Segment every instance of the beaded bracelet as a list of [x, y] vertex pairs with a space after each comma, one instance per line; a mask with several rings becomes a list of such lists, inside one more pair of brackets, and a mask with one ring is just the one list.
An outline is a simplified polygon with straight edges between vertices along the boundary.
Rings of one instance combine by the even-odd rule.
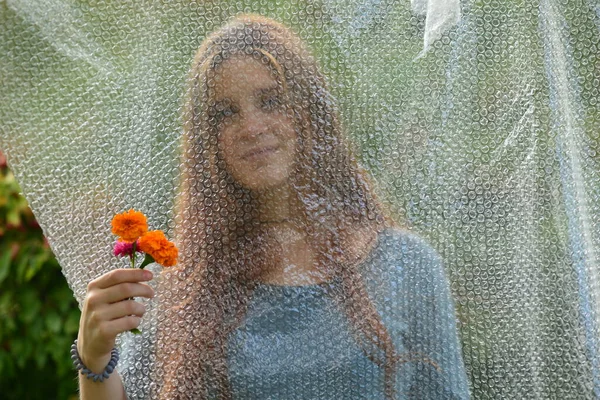
[[77, 348], [77, 338], [72, 345], [70, 353], [74, 364], [75, 368], [79, 371], [89, 379], [93, 379], [94, 382], [102, 382], [109, 377], [109, 376], [114, 370], [117, 363], [119, 359], [119, 353], [117, 349], [113, 348], [111, 352], [111, 358], [108, 364], [105, 368], [103, 372], [99, 374], [94, 373], [85, 366], [82, 361], [79, 355]]

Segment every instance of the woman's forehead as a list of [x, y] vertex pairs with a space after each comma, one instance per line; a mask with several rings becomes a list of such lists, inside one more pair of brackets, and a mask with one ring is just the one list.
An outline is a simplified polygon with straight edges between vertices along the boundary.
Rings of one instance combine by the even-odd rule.
[[259, 90], [270, 89], [275, 89], [279, 87], [279, 83], [275, 77], [272, 68], [260, 61], [248, 56], [236, 56], [226, 59], [215, 72], [214, 79], [214, 84], [215, 92], [222, 96], [228, 96], [238, 94], [245, 94]]

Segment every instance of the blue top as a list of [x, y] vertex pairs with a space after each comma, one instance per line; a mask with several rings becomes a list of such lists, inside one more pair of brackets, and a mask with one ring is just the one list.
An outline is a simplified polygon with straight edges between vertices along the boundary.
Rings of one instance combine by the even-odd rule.
[[[300, 286], [259, 284], [253, 293], [245, 319], [237, 330], [233, 331], [228, 341], [228, 358], [230, 379], [234, 400], [300, 399], [304, 400], [355, 399], [384, 400], [384, 370], [367, 357], [352, 335], [346, 315], [338, 307], [331, 293], [333, 282]], [[454, 308], [440, 258], [434, 250], [419, 237], [407, 232], [389, 229], [379, 235], [378, 242], [359, 267], [369, 295], [392, 338], [398, 354], [413, 355], [412, 361], [398, 365], [396, 381], [397, 399], [469, 399], [469, 391], [457, 334]], [[414, 361], [416, 357], [430, 362]]]
[[[341, 312], [332, 295], [335, 282], [298, 286], [260, 284], [254, 289], [244, 321], [228, 338], [229, 377], [234, 400], [384, 400], [384, 370], [366, 356], [352, 334], [345, 312]], [[396, 379], [396, 399], [469, 399], [469, 390], [457, 335], [454, 307], [440, 257], [429, 245], [416, 235], [389, 228], [379, 235], [376, 244], [358, 268], [365, 283], [367, 291], [391, 337], [397, 354], [412, 356], [413, 361], [398, 365]], [[143, 371], [150, 357], [157, 325], [150, 322], [143, 335], [131, 335], [123, 350], [122, 360], [117, 366], [124, 381], [129, 399], [148, 399], [152, 375]], [[211, 400], [216, 398], [211, 378], [206, 376]]]

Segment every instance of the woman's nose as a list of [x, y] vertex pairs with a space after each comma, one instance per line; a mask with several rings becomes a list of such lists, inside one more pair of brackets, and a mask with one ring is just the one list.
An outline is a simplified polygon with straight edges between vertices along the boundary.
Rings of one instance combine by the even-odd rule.
[[250, 138], [254, 138], [264, 133], [265, 129], [265, 121], [263, 117], [257, 112], [254, 111], [246, 113], [243, 117], [242, 120], [242, 133], [244, 137]]

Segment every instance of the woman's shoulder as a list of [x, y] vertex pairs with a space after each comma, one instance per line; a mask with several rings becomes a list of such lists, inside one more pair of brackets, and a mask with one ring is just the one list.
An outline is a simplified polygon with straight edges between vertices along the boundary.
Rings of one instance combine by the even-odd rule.
[[413, 282], [410, 284], [418, 284], [414, 281], [432, 282], [445, 281], [445, 276], [442, 259], [436, 250], [422, 236], [403, 228], [394, 227], [388, 228], [379, 233], [378, 241], [363, 264], [361, 269], [364, 277], [384, 286], [399, 284], [403, 282]]
[[440, 256], [430, 243], [429, 243], [421, 236], [404, 228], [394, 227], [386, 229], [379, 233], [378, 242], [372, 252], [390, 261], [396, 261], [402, 263], [413, 262], [434, 262], [438, 263], [441, 262]]

